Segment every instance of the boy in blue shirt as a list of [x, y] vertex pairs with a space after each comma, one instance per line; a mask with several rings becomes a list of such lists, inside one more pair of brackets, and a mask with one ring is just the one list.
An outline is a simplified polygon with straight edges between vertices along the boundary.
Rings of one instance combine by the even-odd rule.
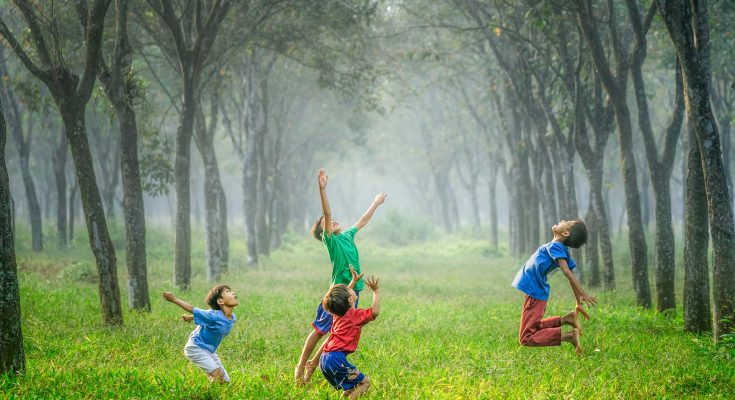
[[236, 316], [233, 312], [233, 308], [239, 304], [236, 294], [226, 285], [217, 285], [205, 296], [205, 301], [212, 309], [206, 310], [196, 308], [177, 298], [170, 292], [163, 292], [164, 299], [177, 305], [191, 313], [182, 315], [182, 319], [186, 322], [194, 321], [196, 327], [190, 335], [184, 349], [185, 356], [193, 363], [199, 367], [207, 374], [209, 381], [224, 383], [230, 382], [230, 378], [216, 353], [218, 347], [225, 336], [229, 334], [236, 320]]
[[[563, 220], [551, 227], [554, 237], [552, 241], [539, 247], [518, 272], [512, 285], [526, 294], [521, 319], [519, 338], [520, 343], [525, 346], [559, 346], [563, 340], [575, 346], [577, 353], [581, 355], [582, 349], [580, 342], [581, 326], [577, 317], [580, 312], [586, 320], [590, 318], [582, 305], [594, 306], [598, 300], [584, 291], [572, 271], [577, 267], [569, 252], [569, 247], [578, 248], [587, 242], [587, 228], [582, 220], [567, 221]], [[543, 318], [549, 296], [550, 288], [547, 279], [548, 274], [559, 268], [569, 281], [576, 300], [576, 308], [563, 317], [556, 316]], [[561, 325], [572, 325], [571, 331], [562, 334]]]

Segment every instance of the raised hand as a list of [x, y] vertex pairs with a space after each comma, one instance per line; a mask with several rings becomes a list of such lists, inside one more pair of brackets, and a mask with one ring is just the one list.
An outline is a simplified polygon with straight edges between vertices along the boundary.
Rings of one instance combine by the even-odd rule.
[[328, 177], [324, 168], [321, 168], [318, 175], [318, 181], [320, 189], [325, 189], [327, 185], [328, 179]]
[[163, 298], [168, 301], [170, 302], [174, 302], [176, 299], [172, 292], [166, 291], [162, 293]]
[[194, 318], [193, 319], [193, 315], [185, 314], [182, 315], [182, 320], [185, 322], [192, 322]]
[[355, 283], [356, 284], [359, 280], [363, 278], [364, 274], [360, 274], [358, 275], [351, 264], [349, 264], [349, 267], [352, 277], [351, 283]]
[[374, 201], [374, 203], [379, 205], [384, 203], [385, 199], [386, 199], [387, 195], [386, 193], [381, 193], [377, 195], [376, 194]]
[[373, 292], [377, 292], [379, 289], [379, 280], [375, 275], [365, 278], [365, 285], [369, 286]]

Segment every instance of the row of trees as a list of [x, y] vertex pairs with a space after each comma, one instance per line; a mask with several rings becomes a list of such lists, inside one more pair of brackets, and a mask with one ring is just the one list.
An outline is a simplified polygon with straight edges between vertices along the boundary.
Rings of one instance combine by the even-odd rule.
[[[625, 2], [578, 0], [562, 2], [540, 1], [503, 2], [471, 0], [403, 3], [392, 29], [408, 40], [393, 53], [404, 57], [402, 83], [410, 89], [407, 95], [419, 105], [412, 114], [421, 138], [400, 139], [399, 149], [412, 148], [433, 180], [415, 183], [420, 191], [428, 185], [436, 190], [426, 209], [435, 208], [448, 231], [459, 218], [453, 187], [466, 188], [472, 210], [477, 210], [478, 170], [490, 169], [484, 176], [488, 185], [488, 221], [492, 227], [498, 226], [496, 194], [498, 175], [507, 189], [511, 253], [521, 255], [533, 251], [554, 221], [584, 216], [591, 233], [585, 256], [584, 278], [590, 285], [612, 290], [617, 286], [612, 251], [609, 185], [618, 172], [622, 182], [632, 278], [637, 305], [667, 313], [675, 309], [675, 252], [671, 184], [678, 148], [683, 167], [679, 180], [684, 189], [681, 198], [684, 208], [684, 303], [685, 329], [698, 332], [711, 330], [714, 321], [714, 338], [731, 331], [735, 289], [732, 196], [729, 186], [730, 123], [734, 112], [726, 107], [732, 97], [732, 31], [725, 22], [735, 11], [731, 5], [720, 3], [711, 5], [679, 1]], [[653, 243], [655, 291], [650, 289], [647, 242], [644, 219], [649, 201], [653, 201], [655, 238]], [[715, 308], [711, 311], [707, 252], [709, 238], [713, 245], [712, 294]], [[578, 188], [585, 186], [587, 210], [579, 209]], [[587, 179], [580, 185], [576, 167], [581, 166]], [[423, 38], [419, 50], [414, 46], [418, 37]], [[653, 103], [652, 97], [670, 99]], [[492, 242], [497, 243], [497, 233], [491, 233]], [[617, 141], [617, 150], [607, 145]]]

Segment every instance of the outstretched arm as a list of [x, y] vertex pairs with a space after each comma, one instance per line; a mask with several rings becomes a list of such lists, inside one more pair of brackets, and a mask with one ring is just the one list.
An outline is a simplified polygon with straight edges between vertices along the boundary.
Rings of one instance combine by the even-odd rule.
[[373, 318], [377, 317], [380, 311], [379, 283], [379, 279], [374, 276], [370, 276], [365, 279], [365, 284], [372, 289], [373, 293], [373, 298], [371, 307], [372, 309]]
[[172, 292], [163, 292], [163, 295], [164, 299], [177, 305], [186, 311], [192, 313], [193, 311], [193, 306], [192, 306], [186, 302], [175, 297]]
[[566, 259], [557, 259], [560, 268], [569, 281], [576, 299], [576, 310], [582, 314], [586, 320], [590, 318], [583, 306], [585, 303], [589, 306], [593, 306], [597, 304], [597, 300], [596, 297], [588, 295], [583, 289], [571, 270], [569, 268]]
[[328, 178], [324, 169], [322, 168], [319, 172], [318, 176], [319, 190], [322, 207], [323, 215], [324, 231], [323, 229], [324, 234], [332, 235], [331, 211], [329, 203], [327, 197], [326, 193], [326, 189]]
[[365, 226], [369, 222], [378, 206], [382, 204], [387, 196], [387, 193], [379, 193], [375, 198], [370, 206], [358, 221], [354, 224], [358, 230]]

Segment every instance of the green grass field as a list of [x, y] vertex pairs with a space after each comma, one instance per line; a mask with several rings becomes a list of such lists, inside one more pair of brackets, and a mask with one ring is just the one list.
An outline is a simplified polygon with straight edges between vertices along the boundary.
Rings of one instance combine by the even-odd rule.
[[[617, 275], [619, 290], [613, 294], [591, 289], [601, 302], [584, 326], [584, 354], [577, 358], [572, 347], [522, 348], [516, 339], [523, 296], [509, 285], [521, 261], [493, 254], [482, 240], [455, 237], [401, 248], [382, 246], [368, 235], [358, 239], [363, 271], [381, 277], [382, 312], [378, 320], [365, 326], [357, 352], [349, 357], [373, 382], [367, 399], [468, 399], [735, 398], [735, 362], [730, 348], [713, 345], [709, 335], [697, 336], [683, 332], [681, 315], [669, 319], [652, 311], [636, 309], [630, 285], [630, 271], [623, 266], [625, 256], [621, 255]], [[83, 231], [70, 250], [33, 254], [24, 247], [25, 233], [20, 226], [18, 252], [27, 371], [20, 377], [0, 377], [0, 398], [191, 398], [335, 399], [340, 397], [317, 372], [309, 386], [302, 388], [292, 384], [292, 373], [319, 299], [329, 286], [330, 266], [325, 248], [307, 236], [289, 235], [284, 246], [252, 270], [244, 266], [244, 244], [238, 232], [233, 232], [230, 272], [222, 279], [239, 294], [238, 323], [218, 351], [233, 381], [229, 386], [208, 385], [206, 377], [183, 357], [183, 347], [193, 326], [180, 321], [181, 309], [161, 299], [161, 291], [172, 290], [172, 239], [164, 232], [149, 232], [149, 283], [154, 310], [149, 314], [126, 313], [123, 327], [109, 328], [102, 325], [93, 262]], [[210, 286], [204, 280], [203, 243], [194, 248], [192, 292], [174, 294], [202, 308], [203, 298]], [[562, 273], [551, 278], [552, 293], [547, 314], [566, 313], [575, 303]], [[126, 306], [124, 254], [118, 254], [121, 293]], [[360, 306], [368, 307], [372, 295], [366, 290]], [[125, 248], [116, 229], [116, 248]]]

